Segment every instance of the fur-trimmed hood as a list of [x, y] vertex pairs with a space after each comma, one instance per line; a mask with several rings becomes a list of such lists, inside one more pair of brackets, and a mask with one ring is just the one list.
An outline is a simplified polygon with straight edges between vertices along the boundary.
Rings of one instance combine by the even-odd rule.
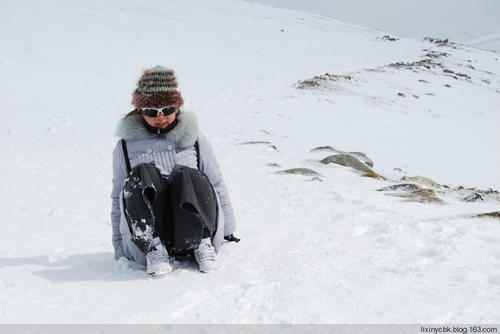
[[[164, 136], [170, 139], [180, 148], [187, 148], [193, 145], [198, 137], [198, 123], [195, 113], [182, 111], [177, 116], [177, 125], [170, 131], [164, 134], [160, 134], [160, 136]], [[125, 140], [136, 140], [146, 138], [155, 135], [148, 131], [140, 114], [137, 114], [121, 119], [118, 124], [116, 135]]]

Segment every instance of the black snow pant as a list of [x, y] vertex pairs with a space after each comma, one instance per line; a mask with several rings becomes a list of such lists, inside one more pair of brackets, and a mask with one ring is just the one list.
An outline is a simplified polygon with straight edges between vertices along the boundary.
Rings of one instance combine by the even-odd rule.
[[217, 205], [215, 191], [207, 176], [202, 172], [196, 169], [181, 165], [175, 165], [170, 175], [165, 180], [153, 163], [143, 163], [134, 167], [125, 182], [123, 190], [124, 211], [132, 237], [132, 241], [146, 254], [149, 250], [152, 239], [159, 237], [166, 247], [170, 254], [182, 254], [198, 247], [202, 238], [213, 237], [216, 231], [217, 211]]

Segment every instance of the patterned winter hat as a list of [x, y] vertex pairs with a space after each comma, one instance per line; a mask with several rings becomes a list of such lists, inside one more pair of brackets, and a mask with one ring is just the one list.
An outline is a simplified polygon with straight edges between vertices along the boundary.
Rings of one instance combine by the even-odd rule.
[[133, 94], [132, 104], [137, 108], [154, 107], [158, 108], [175, 105], [179, 108], [183, 105], [184, 101], [180, 93], [177, 89], [178, 83], [173, 69], [168, 68], [161, 66], [155, 66], [155, 67], [145, 70], [137, 84], [137, 88]]

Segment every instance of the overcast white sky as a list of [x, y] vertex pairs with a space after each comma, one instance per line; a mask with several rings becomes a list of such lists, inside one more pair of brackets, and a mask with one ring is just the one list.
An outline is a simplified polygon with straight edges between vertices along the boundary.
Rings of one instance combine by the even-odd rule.
[[458, 38], [465, 32], [473, 32], [479, 34], [489, 33], [500, 28], [500, 0], [375, 0], [251, 0], [251, 1], [279, 7], [302, 10], [338, 18], [348, 22], [376, 28], [383, 31], [404, 37], [420, 38], [425, 36]]

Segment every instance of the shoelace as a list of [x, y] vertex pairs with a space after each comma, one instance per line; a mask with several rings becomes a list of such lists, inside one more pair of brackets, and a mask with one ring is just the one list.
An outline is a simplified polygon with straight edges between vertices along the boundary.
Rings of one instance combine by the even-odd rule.
[[197, 253], [200, 260], [201, 261], [208, 259], [209, 260], [215, 260], [215, 253], [214, 248], [208, 245], [203, 244], [201, 245], [200, 245], [198, 250]]
[[152, 261], [164, 260], [165, 262], [168, 258], [168, 257], [165, 251], [161, 250], [154, 250], [147, 253], [147, 257]]

